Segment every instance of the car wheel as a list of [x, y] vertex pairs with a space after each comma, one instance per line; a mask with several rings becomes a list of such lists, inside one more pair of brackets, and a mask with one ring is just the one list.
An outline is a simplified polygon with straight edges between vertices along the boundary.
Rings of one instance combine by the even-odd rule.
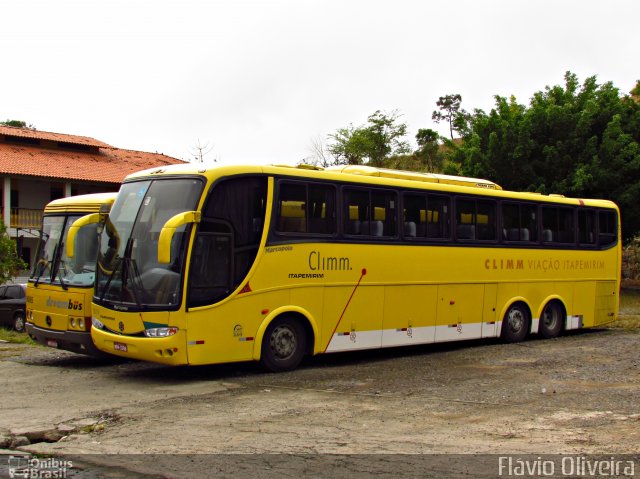
[[20, 312], [15, 314], [14, 319], [14, 329], [18, 332], [24, 332], [25, 330], [25, 314]]

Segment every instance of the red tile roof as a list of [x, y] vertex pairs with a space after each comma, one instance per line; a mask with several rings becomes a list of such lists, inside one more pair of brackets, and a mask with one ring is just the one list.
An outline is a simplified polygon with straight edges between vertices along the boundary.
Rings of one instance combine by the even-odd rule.
[[16, 145], [0, 143], [0, 174], [21, 175], [71, 180], [88, 181], [102, 183], [121, 183], [125, 176], [131, 173], [152, 167], [183, 163], [183, 161], [161, 154], [119, 149], [100, 149], [98, 153], [90, 153]]
[[115, 148], [112, 146], [89, 137], [71, 135], [33, 130], [25, 128], [12, 127], [0, 125], [0, 135], [4, 135], [23, 138], [28, 138], [73, 144], [99, 147], [100, 148]]

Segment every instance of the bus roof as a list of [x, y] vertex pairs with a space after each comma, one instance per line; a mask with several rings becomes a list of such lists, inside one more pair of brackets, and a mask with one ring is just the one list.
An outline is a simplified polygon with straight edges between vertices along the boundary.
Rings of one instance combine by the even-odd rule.
[[345, 165], [343, 166], [335, 166], [325, 169], [328, 171], [333, 171], [348, 174], [386, 178], [401, 179], [415, 181], [446, 184], [471, 187], [475, 187], [487, 189], [501, 190], [502, 188], [495, 183], [488, 180], [423, 172], [419, 172], [378, 168], [360, 165]]
[[503, 190], [501, 186], [488, 180], [458, 176], [370, 167], [365, 165], [342, 165], [325, 168], [307, 164], [293, 165], [243, 165], [223, 166], [186, 163], [153, 168], [134, 173], [126, 177], [125, 182], [151, 176], [200, 175], [209, 179], [240, 174], [264, 174], [290, 176], [339, 181], [350, 181], [378, 185], [438, 190], [444, 192], [464, 194], [469, 193], [506, 198], [517, 200], [544, 201], [557, 204], [580, 205], [618, 208], [613, 202], [606, 200], [569, 198], [558, 194], [543, 195], [538, 193]]
[[111, 192], [107, 193], [99, 193], [73, 196], [58, 199], [52, 201], [45, 206], [44, 213], [47, 214], [72, 213], [87, 213], [100, 212], [102, 205], [106, 205], [111, 206], [116, 198], [117, 192]]

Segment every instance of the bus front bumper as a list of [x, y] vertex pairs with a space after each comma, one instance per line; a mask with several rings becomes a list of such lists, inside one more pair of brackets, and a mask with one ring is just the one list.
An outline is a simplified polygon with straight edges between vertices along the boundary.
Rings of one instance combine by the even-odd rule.
[[145, 337], [120, 335], [92, 327], [91, 334], [94, 343], [97, 348], [103, 352], [127, 358], [147, 361], [170, 365], [184, 365], [188, 364], [186, 347], [186, 331], [179, 330], [174, 336], [159, 338], [151, 338]]
[[28, 334], [33, 340], [42, 345], [65, 350], [81, 354], [96, 356], [106, 356], [103, 352], [96, 348], [89, 332], [77, 331], [60, 331], [41, 328], [31, 323], [27, 322], [25, 326]]

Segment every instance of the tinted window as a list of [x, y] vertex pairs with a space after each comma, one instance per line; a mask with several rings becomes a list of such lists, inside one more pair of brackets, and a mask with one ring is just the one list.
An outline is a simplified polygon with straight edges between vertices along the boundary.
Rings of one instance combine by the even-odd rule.
[[617, 239], [617, 214], [613, 211], [600, 211], [598, 217], [599, 237], [598, 241], [601, 246], [608, 246], [615, 243]]
[[578, 242], [582, 245], [595, 245], [596, 241], [595, 224], [595, 210], [584, 210], [580, 209], [578, 212]]
[[496, 240], [496, 202], [489, 200], [466, 199], [458, 198], [456, 201], [456, 238], [460, 240], [472, 239], [483, 240]]
[[382, 190], [373, 190], [345, 188], [344, 193], [345, 206], [344, 223], [345, 233], [349, 235], [359, 235], [379, 237], [391, 237], [397, 235], [396, 214], [397, 197], [395, 192]]
[[438, 195], [412, 194], [413, 193], [404, 195], [403, 221], [404, 220], [403, 230], [405, 238], [413, 238], [411, 237], [438, 239], [448, 239], [450, 235], [449, 230], [450, 219], [449, 212], [449, 198]]
[[280, 187], [277, 214], [276, 230], [280, 232], [291, 233], [332, 234], [336, 232], [335, 215], [335, 189], [328, 185], [281, 182]]
[[542, 239], [543, 242], [558, 243], [575, 243], [574, 216], [574, 212], [572, 208], [564, 207], [543, 207], [542, 214], [542, 224], [543, 222]]
[[18, 286], [9, 286], [7, 289], [6, 294], [7, 298], [12, 299], [19, 299], [25, 296], [24, 295], [22, 288]]
[[533, 205], [513, 203], [503, 203], [502, 208], [503, 232], [502, 230], [503, 239], [507, 241], [537, 241], [537, 207]]

